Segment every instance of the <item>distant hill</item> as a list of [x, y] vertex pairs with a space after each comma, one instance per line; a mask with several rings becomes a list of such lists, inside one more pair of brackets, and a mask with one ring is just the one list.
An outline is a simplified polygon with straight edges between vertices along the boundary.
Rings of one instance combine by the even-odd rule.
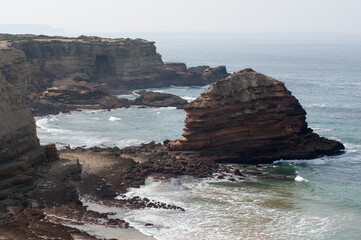
[[34, 24], [0, 24], [0, 33], [19, 34], [34, 34], [55, 35], [60, 35], [65, 36], [63, 35], [68, 35], [66, 31], [64, 29], [54, 28], [48, 25]]

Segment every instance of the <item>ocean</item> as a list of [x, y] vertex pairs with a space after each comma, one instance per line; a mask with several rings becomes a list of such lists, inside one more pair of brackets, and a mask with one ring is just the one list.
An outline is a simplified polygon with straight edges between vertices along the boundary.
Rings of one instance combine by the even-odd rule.
[[[135, 210], [111, 209], [117, 216], [126, 220], [134, 227], [143, 233], [159, 239], [333, 239], [361, 239], [361, 53], [361, 36], [322, 34], [250, 34], [228, 33], [132, 33], [124, 37], [141, 37], [156, 42], [157, 49], [165, 61], [185, 62], [188, 66], [205, 65], [215, 66], [226, 65], [229, 72], [234, 72], [248, 67], [282, 81], [298, 100], [307, 112], [307, 122], [314, 131], [322, 136], [341, 141], [346, 147], [345, 154], [336, 156], [307, 160], [290, 161], [286, 159], [280, 160], [268, 165], [248, 167], [250, 179], [246, 181], [234, 181], [212, 178], [200, 179], [184, 176], [164, 182], [147, 179], [146, 185], [136, 189], [130, 189], [126, 196], [139, 196], [184, 207], [185, 212], [161, 209], [141, 209]], [[151, 141], [161, 142], [166, 139], [175, 139], [181, 137], [184, 125], [185, 111], [173, 108], [142, 108], [132, 107], [127, 109], [121, 109], [109, 111], [101, 110], [94, 111], [88, 110], [53, 116], [37, 117], [38, 135], [42, 143], [56, 142], [59, 148], [68, 145], [72, 147], [111, 146], [125, 147]], [[196, 98], [207, 86], [199, 87], [172, 87], [152, 90], [176, 94], [190, 101]], [[106, 211], [107, 207], [97, 206], [84, 200], [91, 208]], [[134, 94], [122, 97], [133, 98]], [[114, 35], [111, 37], [123, 37], [122, 35]], [[144, 226], [149, 222], [154, 226]]]

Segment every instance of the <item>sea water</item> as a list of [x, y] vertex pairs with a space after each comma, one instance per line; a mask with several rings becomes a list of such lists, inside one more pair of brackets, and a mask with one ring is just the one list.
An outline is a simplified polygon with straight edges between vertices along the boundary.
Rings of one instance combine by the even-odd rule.
[[[158, 34], [129, 34], [125, 37], [141, 37], [156, 41], [156, 45], [164, 60], [185, 62], [188, 66], [203, 65], [226, 65], [229, 71], [233, 72], [248, 67], [285, 82], [286, 86], [296, 97], [307, 112], [307, 123], [320, 135], [343, 142], [346, 147], [345, 154], [331, 157], [323, 157], [313, 160], [303, 160], [291, 161], [284, 159], [269, 165], [247, 167], [248, 171], [253, 173], [247, 181], [220, 180], [215, 178], [200, 179], [184, 176], [164, 182], [147, 179], [146, 185], [136, 189], [130, 189], [127, 196], [140, 196], [184, 207], [186, 212], [160, 209], [118, 210], [118, 215], [140, 231], [159, 239], [361, 239], [361, 48], [361, 36], [354, 36], [323, 34], [289, 34], [181, 33], [160, 33]], [[37, 118], [38, 134], [42, 143], [56, 142], [59, 148], [66, 145], [73, 147], [80, 146], [129, 146], [151, 141], [161, 142], [166, 139], [175, 139], [180, 137], [183, 131], [185, 114], [183, 110], [172, 108], [142, 108], [132, 107], [127, 109], [90, 111], [90, 110]], [[171, 87], [151, 90], [176, 94], [190, 101], [197, 97], [207, 87]], [[133, 98], [134, 94], [122, 97]], [[154, 226], [144, 226], [149, 222]]]

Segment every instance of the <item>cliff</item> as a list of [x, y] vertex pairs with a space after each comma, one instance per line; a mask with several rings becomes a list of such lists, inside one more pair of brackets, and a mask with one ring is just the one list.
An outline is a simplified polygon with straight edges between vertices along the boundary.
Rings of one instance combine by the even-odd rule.
[[32, 184], [36, 178], [34, 167], [47, 160], [53, 159], [57, 157], [55, 147], [51, 146], [44, 147], [40, 146], [39, 141], [36, 135], [36, 125], [33, 117], [20, 93], [14, 87], [8, 83], [0, 75], [0, 200], [7, 202], [11, 202], [15, 199], [21, 201], [23, 192], [31, 188]]
[[23, 94], [27, 92], [27, 87], [30, 75], [30, 69], [29, 65], [26, 61], [26, 58], [24, 52], [13, 48], [9, 48], [7, 44], [0, 47], [0, 75], [4, 76], [8, 82], [12, 82], [10, 83], [17, 88], [19, 92]]
[[272, 78], [256, 72], [251, 69], [245, 69], [226, 78], [215, 82], [195, 100], [184, 107], [187, 114], [185, 122], [185, 131], [182, 138], [169, 143], [169, 148], [173, 150], [195, 150], [200, 151], [207, 155], [215, 156], [219, 161], [259, 163], [266, 163], [281, 159], [306, 159], [315, 158], [321, 155], [330, 155], [339, 153], [344, 147], [340, 142], [320, 137], [309, 128], [306, 121], [306, 113], [295, 97], [288, 91], [283, 83]]
[[[118, 102], [112, 95], [135, 89], [141, 89], [153, 87], [165, 87], [173, 85], [206, 85], [216, 80], [229, 76], [225, 67], [210, 68], [206, 66], [188, 69], [184, 63], [164, 63], [157, 52], [154, 43], [140, 39], [106, 39], [95, 37], [66, 38], [30, 35], [1, 35], [3, 40], [0, 44], [0, 73], [25, 96], [27, 103], [33, 113], [40, 115], [83, 108], [115, 108], [125, 106], [123, 102]], [[89, 104], [82, 103], [83, 96], [82, 92], [86, 92], [87, 98], [94, 100]], [[67, 103], [63, 96], [73, 95], [73, 104]], [[99, 98], [100, 94], [104, 97]], [[77, 104], [78, 99], [81, 103]]]
[[38, 39], [23, 41], [16, 41], [11, 44], [11, 47], [22, 51], [31, 67], [30, 81], [36, 85], [49, 87], [54, 83], [62, 85], [62, 81], [68, 82], [72, 80], [77, 82], [81, 81], [92, 82], [100, 82], [107, 83], [109, 89], [120, 88], [128, 88], [140, 84], [146, 84], [152, 81], [161, 74], [163, 63], [159, 54], [156, 53], [156, 49], [154, 43], [139, 39], [119, 39], [115, 40], [109, 39], [100, 39]]

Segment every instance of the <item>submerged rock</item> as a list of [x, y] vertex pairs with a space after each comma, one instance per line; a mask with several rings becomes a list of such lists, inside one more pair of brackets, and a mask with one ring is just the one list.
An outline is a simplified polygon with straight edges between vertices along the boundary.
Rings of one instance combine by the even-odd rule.
[[195, 150], [203, 152], [203, 154], [217, 156], [218, 161], [260, 163], [268, 163], [280, 159], [308, 159], [315, 158], [321, 155], [331, 155], [340, 153], [344, 146], [340, 142], [326, 139], [314, 133], [308, 126], [306, 120], [306, 113], [298, 101], [285, 86], [284, 83], [256, 72], [251, 69], [244, 69], [224, 79], [216, 81], [195, 100], [184, 107], [187, 114], [183, 138], [170, 142], [167, 147], [172, 150]]

